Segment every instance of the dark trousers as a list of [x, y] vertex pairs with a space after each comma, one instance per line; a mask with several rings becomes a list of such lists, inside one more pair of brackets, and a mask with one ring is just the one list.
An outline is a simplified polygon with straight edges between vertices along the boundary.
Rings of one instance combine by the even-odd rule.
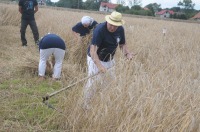
[[36, 43], [37, 43], [39, 39], [39, 35], [37, 26], [35, 20], [23, 20], [22, 18], [21, 23], [21, 27], [20, 31], [21, 33], [21, 37], [22, 45], [27, 45], [26, 35], [25, 37], [25, 35], [27, 26], [29, 25], [32, 31], [35, 42]]

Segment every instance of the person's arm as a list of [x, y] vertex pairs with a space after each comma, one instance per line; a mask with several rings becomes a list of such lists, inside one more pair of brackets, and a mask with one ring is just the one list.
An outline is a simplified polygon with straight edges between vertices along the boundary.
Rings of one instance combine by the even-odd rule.
[[77, 40], [79, 40], [81, 36], [81, 25], [82, 24], [78, 23], [76, 25], [72, 27], [72, 30], [74, 35]]
[[95, 45], [90, 45], [90, 54], [92, 59], [96, 65], [99, 70], [99, 72], [104, 73], [106, 72], [106, 68], [102, 65], [97, 54], [97, 49], [99, 48]]
[[74, 35], [77, 39], [80, 38], [80, 34], [74, 31], [73, 32]]
[[132, 59], [133, 58], [133, 54], [129, 51], [126, 45], [127, 44], [122, 44], [121, 43], [120, 48], [122, 51], [122, 52], [127, 59]]
[[78, 26], [76, 24], [73, 28], [72, 26], [72, 31], [74, 35], [74, 38], [77, 40], [77, 44], [81, 44], [81, 40], [80, 33], [77, 32], [78, 28], [77, 30]]
[[34, 12], [35, 14], [38, 10], [38, 6], [39, 5], [35, 6]]
[[22, 15], [22, 8], [23, 7], [19, 6], [19, 11]]
[[23, 2], [20, 0], [19, 1], [18, 6], [19, 6], [18, 10], [22, 15], [23, 10], [22, 9]]
[[97, 21], [94, 20], [92, 24], [93, 28], [92, 26], [92, 29], [96, 28], [97, 24], [98, 25]]

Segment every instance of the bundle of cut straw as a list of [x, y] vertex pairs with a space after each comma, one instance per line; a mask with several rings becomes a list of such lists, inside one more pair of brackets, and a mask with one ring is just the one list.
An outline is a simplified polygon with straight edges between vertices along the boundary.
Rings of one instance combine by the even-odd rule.
[[[37, 60], [29, 58], [27, 58], [26, 64], [21, 66], [21, 71], [24, 73], [29, 73], [35, 75], [39, 74], [38, 73], [38, 66], [39, 64]], [[53, 72], [53, 68], [55, 63], [55, 58], [52, 54], [51, 58], [50, 56], [46, 64], [46, 68], [45, 75], [50, 76], [52, 76]]]
[[82, 70], [83, 69], [85, 71], [87, 64], [86, 66], [87, 62], [86, 64], [87, 60], [87, 49], [90, 43], [92, 35], [90, 34], [88, 35], [80, 38], [77, 43], [79, 43], [73, 47], [72, 52], [74, 53], [72, 53], [70, 58], [71, 60], [74, 64], [78, 64]]

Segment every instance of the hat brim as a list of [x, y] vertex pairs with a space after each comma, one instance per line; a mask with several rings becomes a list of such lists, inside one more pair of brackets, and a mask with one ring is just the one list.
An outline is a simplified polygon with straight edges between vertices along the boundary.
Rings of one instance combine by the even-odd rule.
[[106, 15], [105, 18], [106, 21], [111, 24], [115, 26], [122, 26], [125, 22], [126, 21], [122, 20], [119, 22], [118, 22], [111, 20], [109, 16], [111, 15]]

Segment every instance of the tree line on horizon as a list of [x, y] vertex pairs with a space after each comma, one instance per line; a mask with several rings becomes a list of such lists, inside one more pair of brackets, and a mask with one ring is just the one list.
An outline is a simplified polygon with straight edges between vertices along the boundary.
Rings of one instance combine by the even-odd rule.
[[[126, 0], [120, 0], [120, 4], [118, 1], [118, 6], [116, 7], [116, 11], [127, 14], [139, 15], [148, 16], [155, 16], [155, 13], [165, 9], [166, 10], [171, 10], [175, 12], [175, 14], [171, 15], [170, 18], [179, 19], [189, 19], [199, 12], [200, 10], [198, 10], [194, 9], [195, 3], [192, 2], [192, 0], [180, 0], [177, 4], [177, 6], [170, 8], [161, 8], [161, 4], [155, 3], [151, 3], [143, 7], [141, 5], [142, 0], [135, 0], [129, 1], [128, 6]], [[89, 10], [98, 11], [100, 7], [101, 2], [106, 2], [110, 3], [110, 0], [86, 0], [84, 3], [83, 0], [60, 0], [57, 2], [53, 2], [50, 0], [46, 0], [46, 5], [48, 6], [52, 6], [77, 9], [85, 10]], [[41, 0], [37, 0], [39, 1]]]

